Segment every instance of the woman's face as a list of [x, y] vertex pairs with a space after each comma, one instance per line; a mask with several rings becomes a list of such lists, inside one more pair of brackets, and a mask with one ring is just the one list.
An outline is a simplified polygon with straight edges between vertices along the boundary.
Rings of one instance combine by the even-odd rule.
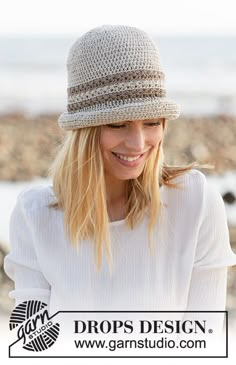
[[162, 140], [164, 132], [163, 127], [163, 118], [158, 119], [126, 121], [107, 125], [101, 127], [101, 148], [105, 172], [105, 176], [121, 180], [136, 179], [142, 172], [146, 161], [155, 147], [157, 147]]

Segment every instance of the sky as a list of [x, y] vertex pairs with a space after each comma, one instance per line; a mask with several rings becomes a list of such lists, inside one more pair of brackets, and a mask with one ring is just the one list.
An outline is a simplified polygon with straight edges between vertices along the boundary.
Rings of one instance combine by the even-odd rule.
[[236, 0], [115, 0], [16, 0], [5, 0], [1, 2], [0, 23], [0, 36], [45, 36], [50, 36], [74, 35], [84, 31], [85, 32], [94, 27], [104, 24], [124, 24], [138, 27], [157, 34], [170, 35], [236, 35], [236, 23], [235, 19], [236, 7]]

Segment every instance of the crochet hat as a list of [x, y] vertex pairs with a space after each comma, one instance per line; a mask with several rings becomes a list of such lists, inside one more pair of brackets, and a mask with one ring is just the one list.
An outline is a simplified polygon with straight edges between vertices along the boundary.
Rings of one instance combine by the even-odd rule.
[[70, 48], [67, 61], [68, 81], [68, 100], [67, 111], [60, 115], [58, 122], [62, 129], [71, 130], [86, 127], [102, 125], [129, 120], [163, 118], [170, 120], [176, 119], [180, 113], [180, 108], [176, 103], [167, 99], [164, 84], [164, 75], [160, 61], [159, 51], [154, 42], [147, 33], [135, 27], [119, 25], [104, 25], [92, 29], [76, 40]]

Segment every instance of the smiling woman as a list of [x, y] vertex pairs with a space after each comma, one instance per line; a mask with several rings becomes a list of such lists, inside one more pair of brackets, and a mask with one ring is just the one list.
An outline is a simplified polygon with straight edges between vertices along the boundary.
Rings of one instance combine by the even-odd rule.
[[[236, 257], [230, 247], [227, 224], [223, 201], [219, 193], [210, 188], [203, 173], [193, 168], [195, 164], [187, 166], [167, 166], [164, 161], [163, 142], [167, 124], [179, 116], [179, 105], [167, 98], [158, 48], [148, 34], [134, 27], [105, 25], [91, 30], [76, 40], [70, 49], [67, 62], [68, 74], [68, 108], [59, 118], [59, 126], [67, 131], [63, 142], [58, 150], [49, 172], [53, 182], [53, 186], [40, 186], [27, 189], [20, 194], [11, 217], [10, 230], [11, 252], [5, 257], [5, 271], [15, 282], [15, 290], [9, 294], [18, 303], [24, 300], [35, 299], [48, 302], [51, 312], [58, 310], [180, 310], [225, 310], [227, 275], [227, 266], [236, 265]], [[222, 316], [217, 321], [218, 328], [222, 326]]]

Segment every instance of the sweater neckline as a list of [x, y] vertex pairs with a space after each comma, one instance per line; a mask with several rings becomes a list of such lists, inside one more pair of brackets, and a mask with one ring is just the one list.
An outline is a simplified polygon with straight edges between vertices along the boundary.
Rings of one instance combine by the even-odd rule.
[[111, 221], [113, 222], [109, 221], [109, 225], [112, 226], [116, 226], [121, 225], [125, 223], [125, 219], [121, 219], [123, 220]]

